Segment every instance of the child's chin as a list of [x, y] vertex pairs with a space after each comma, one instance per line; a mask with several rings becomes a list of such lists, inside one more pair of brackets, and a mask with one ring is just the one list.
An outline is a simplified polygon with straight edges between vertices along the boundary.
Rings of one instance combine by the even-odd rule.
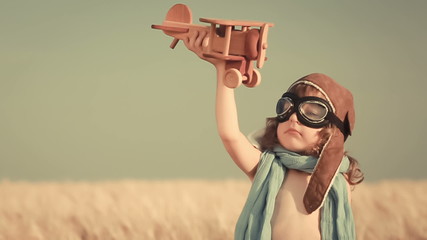
[[288, 150], [294, 152], [298, 153], [303, 152], [305, 151], [303, 150], [306, 150], [297, 144], [292, 142], [288, 142], [284, 144], [283, 143], [283, 147]]

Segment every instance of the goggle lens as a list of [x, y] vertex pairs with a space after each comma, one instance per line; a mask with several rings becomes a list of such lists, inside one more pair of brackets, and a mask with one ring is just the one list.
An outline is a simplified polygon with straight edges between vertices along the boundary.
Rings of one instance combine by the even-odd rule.
[[291, 109], [294, 105], [292, 99], [288, 97], [285, 97], [280, 99], [276, 107], [276, 112], [278, 115], [282, 115], [286, 113], [291, 110]]
[[313, 101], [305, 101], [307, 102], [302, 102], [299, 106], [299, 112], [308, 120], [316, 123], [324, 120], [328, 112], [328, 111], [327, 107], [323, 104], [319, 102]]

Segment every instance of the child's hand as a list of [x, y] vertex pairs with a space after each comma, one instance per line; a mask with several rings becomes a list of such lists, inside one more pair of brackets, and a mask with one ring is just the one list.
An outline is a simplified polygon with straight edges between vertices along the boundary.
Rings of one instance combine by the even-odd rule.
[[209, 40], [208, 33], [209, 32], [203, 31], [194, 31], [191, 35], [183, 40], [183, 41], [185, 45], [189, 50], [194, 52], [198, 57], [213, 64], [217, 69], [219, 68], [223, 68], [225, 65], [225, 61], [223, 60], [218, 59], [214, 58], [210, 58], [203, 56], [203, 53], [206, 52], [208, 45]]

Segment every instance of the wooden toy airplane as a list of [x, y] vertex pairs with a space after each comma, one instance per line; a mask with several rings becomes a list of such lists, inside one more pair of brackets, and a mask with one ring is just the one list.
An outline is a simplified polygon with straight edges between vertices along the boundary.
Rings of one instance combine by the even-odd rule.
[[226, 86], [230, 88], [235, 88], [243, 84], [248, 87], [254, 87], [259, 85], [261, 81], [261, 75], [259, 71], [254, 68], [252, 62], [257, 60], [257, 68], [262, 68], [266, 59], [266, 50], [268, 46], [267, 41], [268, 29], [275, 25], [270, 23], [251, 21], [242, 21], [200, 18], [199, 21], [212, 24], [209, 26], [192, 24], [192, 14], [190, 8], [183, 4], [177, 4], [170, 8], [162, 25], [152, 25], [152, 29], [160, 29], [166, 34], [174, 38], [170, 46], [173, 49], [179, 41], [184, 39], [189, 36], [195, 31], [204, 31], [208, 32], [208, 41], [203, 42], [203, 56], [211, 58], [221, 59], [226, 61], [226, 70], [223, 78]]

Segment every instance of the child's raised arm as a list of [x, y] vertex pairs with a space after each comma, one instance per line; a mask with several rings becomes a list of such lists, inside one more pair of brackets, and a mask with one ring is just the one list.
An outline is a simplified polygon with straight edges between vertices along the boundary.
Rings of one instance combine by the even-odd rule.
[[229, 88], [224, 85], [223, 80], [225, 69], [225, 61], [217, 59], [207, 58], [202, 55], [203, 45], [204, 40], [207, 34], [206, 32], [196, 32], [188, 38], [184, 42], [188, 49], [196, 53], [201, 58], [213, 64], [217, 71], [216, 111], [216, 115], [217, 129], [220, 137], [227, 151], [233, 160], [242, 171], [252, 180], [256, 171], [261, 152], [251, 144], [244, 134], [242, 134], [239, 127], [236, 105], [234, 95], [234, 90]]

